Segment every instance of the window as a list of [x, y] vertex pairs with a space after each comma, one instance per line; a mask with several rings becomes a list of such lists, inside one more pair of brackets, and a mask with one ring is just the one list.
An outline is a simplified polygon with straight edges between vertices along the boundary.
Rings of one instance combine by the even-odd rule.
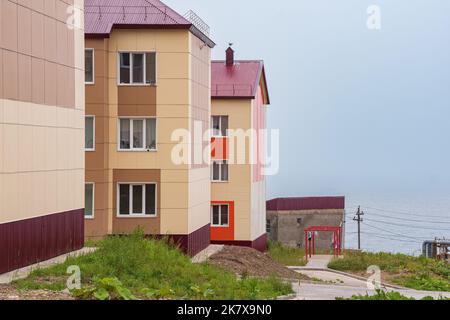
[[118, 216], [156, 216], [157, 213], [156, 208], [156, 184], [118, 184]]
[[86, 116], [85, 119], [85, 150], [88, 151], [94, 151], [95, 149], [95, 117], [93, 116]]
[[212, 226], [215, 227], [228, 227], [229, 225], [229, 206], [227, 205], [213, 205], [212, 208]]
[[152, 151], [156, 150], [156, 119], [152, 118], [150, 119], [119, 119], [119, 150], [144, 151]]
[[143, 84], [152, 85], [156, 83], [156, 53], [119, 53], [119, 83], [123, 85], [132, 84]]
[[266, 221], [266, 232], [269, 234], [271, 234], [271, 222], [268, 218]]
[[92, 183], [89, 183], [85, 184], [85, 218], [88, 219], [93, 219], [94, 217], [94, 184]]
[[92, 49], [86, 49], [85, 52], [85, 83], [88, 84], [93, 84], [94, 82], [94, 50]]
[[229, 166], [227, 161], [213, 161], [212, 168], [212, 181], [217, 182], [227, 182], [229, 179]]
[[229, 134], [227, 132], [229, 128], [229, 120], [228, 116], [213, 116], [212, 118], [212, 122], [213, 136], [218, 137], [225, 137]]

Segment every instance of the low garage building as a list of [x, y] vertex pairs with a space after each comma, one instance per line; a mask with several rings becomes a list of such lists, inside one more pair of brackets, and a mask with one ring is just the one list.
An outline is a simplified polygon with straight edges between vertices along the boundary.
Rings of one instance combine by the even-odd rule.
[[[345, 233], [345, 197], [310, 197], [306, 198], [279, 198], [267, 201], [267, 231], [271, 240], [282, 243], [291, 247], [304, 247], [305, 237], [304, 229], [314, 226], [339, 226], [343, 228], [343, 238]], [[320, 249], [331, 249], [333, 246], [333, 234], [329, 233], [319, 233], [316, 237], [316, 247]], [[345, 239], [342, 239], [343, 245]]]

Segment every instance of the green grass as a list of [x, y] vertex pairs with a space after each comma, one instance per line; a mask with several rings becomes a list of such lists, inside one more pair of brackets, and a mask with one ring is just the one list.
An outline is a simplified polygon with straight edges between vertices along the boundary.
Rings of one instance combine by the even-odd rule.
[[75, 265], [80, 267], [83, 287], [90, 286], [106, 279], [107, 284], [112, 283], [117, 279], [123, 287], [130, 290], [133, 295], [139, 298], [168, 299], [228, 299], [233, 300], [258, 299], [273, 299], [279, 296], [292, 293], [291, 285], [275, 278], [261, 279], [245, 277], [239, 280], [235, 275], [219, 268], [205, 264], [200, 265], [191, 263], [190, 259], [164, 241], [146, 240], [141, 232], [137, 232], [133, 235], [128, 237], [111, 237], [98, 243], [99, 248], [95, 253], [75, 258], [69, 258], [65, 263], [48, 268], [34, 271], [28, 278], [14, 283], [21, 289], [47, 289], [57, 291], [65, 289], [68, 276], [65, 272], [69, 266]]
[[335, 259], [329, 264], [329, 268], [342, 271], [364, 274], [369, 266], [376, 265], [386, 274], [386, 278], [388, 282], [409, 288], [420, 290], [433, 291], [443, 291], [450, 292], [450, 266], [447, 262], [421, 257], [416, 257], [400, 254], [378, 253], [369, 253], [353, 251], [346, 251], [343, 259]]
[[280, 243], [276, 242], [269, 242], [269, 248], [268, 253], [270, 257], [279, 263], [286, 266], [305, 266], [306, 264], [305, 253], [304, 249], [287, 247]]
[[[379, 289], [375, 295], [355, 295], [351, 297], [353, 298], [348, 299], [340, 298], [336, 298], [336, 300], [393, 300], [397, 301], [404, 300], [415, 300], [417, 299], [407, 297], [398, 292], [387, 292], [380, 290]], [[444, 297], [443, 297], [436, 299], [430, 296], [429, 297], [425, 297], [421, 300], [427, 301], [425, 300], [450, 300]]]

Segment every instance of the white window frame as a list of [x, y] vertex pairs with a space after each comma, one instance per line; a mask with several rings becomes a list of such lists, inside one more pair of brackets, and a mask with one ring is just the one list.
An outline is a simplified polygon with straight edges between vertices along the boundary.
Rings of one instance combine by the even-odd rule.
[[92, 185], [93, 188], [92, 189], [93, 194], [92, 195], [92, 215], [90, 216], [86, 216], [86, 212], [84, 215], [85, 220], [94, 220], [95, 216], [95, 183], [90, 182], [86, 182], [85, 185], [86, 188], [86, 185]]
[[[93, 120], [93, 148], [86, 148], [86, 142], [85, 145], [85, 151], [88, 152], [95, 152], [96, 148], [96, 117], [93, 115], [85, 115], [85, 121], [87, 117], [88, 118], [92, 118]], [[86, 135], [86, 131], [85, 129], [85, 133]]]
[[88, 85], [94, 85], [95, 83], [95, 49], [93, 48], [85, 48], [85, 52], [87, 51], [91, 51], [92, 53], [92, 82], [86, 82], [86, 78], [85, 80], [85, 84]]
[[[158, 190], [157, 183], [153, 182], [119, 182], [116, 187], [117, 189], [117, 196], [116, 200], [117, 210], [117, 218], [154, 218], [158, 217]], [[146, 202], [146, 194], [145, 185], [155, 185], [155, 214], [151, 215], [145, 214]], [[143, 186], [143, 213], [137, 214], [139, 213], [132, 213], [133, 209], [133, 186]], [[130, 214], [126, 215], [122, 215], [120, 212], [120, 185], [129, 185], [129, 210]]]
[[[156, 86], [157, 82], [157, 56], [156, 51], [119, 51], [117, 57], [117, 82], [118, 86]], [[144, 72], [143, 76], [144, 82], [142, 83], [133, 83], [133, 54], [143, 54], [143, 61], [144, 67], [143, 65]], [[120, 72], [121, 68], [121, 54], [130, 54], [130, 83], [122, 83], [120, 78], [121, 74]], [[147, 72], [146, 68], [147, 68], [146, 58], [148, 53], [155, 53], [155, 83], [147, 83]]]
[[[229, 183], [230, 179], [230, 165], [228, 162], [228, 160], [212, 160], [211, 171], [211, 182], [214, 183]], [[221, 167], [220, 166], [219, 175], [219, 180], [214, 180], [214, 163], [218, 163], [221, 166], [225, 164], [226, 161], [228, 168], [228, 178], [227, 180], [223, 180]]]
[[[215, 228], [229, 228], [230, 226], [230, 205], [225, 203], [221, 204], [217, 203], [211, 206], [211, 226]], [[226, 206], [227, 208], [228, 219], [228, 223], [225, 225], [221, 225], [222, 215], [222, 211], [221, 213], [222, 207], [222, 206]], [[217, 225], [213, 223], [214, 221], [213, 217], [214, 215], [214, 207], [218, 207], [217, 206], [219, 207], [219, 224]]]
[[[117, 138], [117, 152], [158, 152], [158, 122], [156, 117], [119, 117], [117, 124], [118, 133]], [[140, 121], [140, 120], [144, 121], [143, 136], [143, 148], [133, 148], [133, 131], [134, 121]], [[128, 120], [130, 123], [130, 149], [121, 149], [121, 120]], [[148, 149], [144, 147], [147, 145], [147, 129], [146, 120], [148, 120], [155, 119], [155, 130], [156, 142], [155, 149]]]
[[[222, 120], [223, 118], [227, 118], [228, 120], [228, 129], [227, 131], [229, 130], [229, 123], [230, 117], [227, 115], [212, 115], [211, 118], [211, 124], [212, 134], [212, 138], [221, 138], [228, 137], [228, 132], [227, 133], [226, 131], [226, 135], [222, 135]], [[221, 135], [217, 135], [215, 131], [213, 126], [214, 122], [213, 118], [219, 118], [219, 122], [220, 130], [219, 128], [220, 134]]]

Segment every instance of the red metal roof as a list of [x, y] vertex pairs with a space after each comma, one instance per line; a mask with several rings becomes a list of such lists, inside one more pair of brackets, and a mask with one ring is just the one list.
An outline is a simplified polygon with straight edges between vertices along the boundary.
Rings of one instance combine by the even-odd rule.
[[345, 197], [306, 197], [302, 198], [279, 198], [267, 201], [267, 210], [274, 211], [284, 211], [307, 210], [315, 210], [338, 209], [345, 209]]
[[203, 40], [211, 47], [215, 45], [210, 39], [185, 18], [159, 0], [85, 0], [85, 32], [86, 36], [108, 37], [113, 28], [175, 28], [190, 29], [195, 35]]
[[[260, 83], [262, 77], [264, 77], [264, 86], [265, 84], [265, 73], [263, 61], [257, 60], [244, 61], [242, 60], [236, 60], [233, 66], [226, 66], [226, 61], [212, 61], [212, 98], [248, 98], [255, 99]], [[267, 96], [267, 104], [271, 103], [270, 102]]]

